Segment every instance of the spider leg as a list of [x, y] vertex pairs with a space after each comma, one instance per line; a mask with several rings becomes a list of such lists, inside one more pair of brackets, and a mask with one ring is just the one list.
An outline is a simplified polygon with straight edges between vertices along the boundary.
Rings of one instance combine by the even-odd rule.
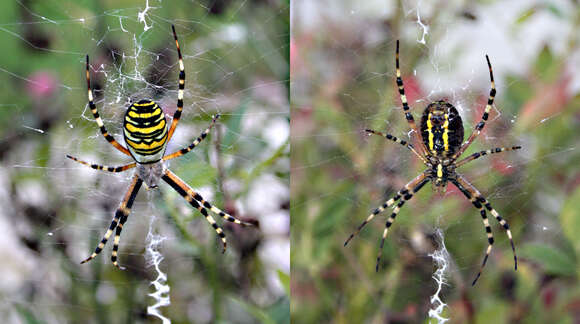
[[136, 174], [133, 178], [132, 182], [113, 218], [112, 223], [93, 253], [87, 258], [80, 263], [82, 264], [92, 260], [100, 253], [112, 234], [114, 229], [117, 228], [117, 233], [115, 237], [115, 245], [117, 248], [114, 247], [112, 258], [115, 266], [120, 267], [116, 263], [116, 253], [118, 246], [120, 231], [117, 226], [119, 225], [122, 229], [122, 224], [118, 224], [120, 218], [122, 223], [126, 221], [138, 192], [142, 184], [142, 181]]
[[476, 283], [480, 276], [491, 252], [494, 241], [492, 232], [486, 212], [483, 206], [481, 201], [462, 185], [453, 179], [449, 179], [472, 203], [475, 207], [479, 209], [485, 228], [487, 234], [488, 240], [488, 246], [482, 263], [476, 277], [475, 278], [472, 283], [472, 287]]
[[491, 83], [491, 88], [487, 104], [483, 113], [481, 121], [476, 125], [474, 130], [468, 139], [454, 155], [452, 159], [455, 159], [461, 155], [471, 144], [479, 135], [484, 127], [486, 122], [488, 119], [490, 110], [491, 110], [496, 92], [495, 84], [491, 64], [488, 56], [486, 54], [486, 58], [489, 70]]
[[511, 151], [521, 149], [521, 146], [515, 146], [511, 147], [504, 147], [491, 149], [484, 151], [477, 152], [463, 159], [456, 163], [457, 168], [471, 161], [483, 156], [490, 154], [499, 153], [507, 151]]
[[174, 174], [168, 170], [167, 170], [161, 178], [172, 187], [176, 191], [193, 207], [199, 210], [200, 212], [212, 226], [222, 241], [223, 249], [222, 253], [225, 253], [227, 245], [226, 238], [225, 234], [222, 228], [218, 226], [216, 222], [211, 215], [208, 214], [207, 210], [196, 201], [193, 197], [188, 194], [188, 190], [192, 189]]
[[217, 120], [220, 116], [218, 113], [216, 116], [214, 116], [211, 123], [206, 130], [204, 130], [196, 140], [191, 144], [187, 147], [183, 148], [180, 150], [163, 157], [164, 161], [179, 157], [186, 154], [195, 148], [199, 143], [205, 139], [210, 132], [212, 128], [215, 124]]
[[210, 203], [204, 200], [204, 198], [176, 175], [168, 169], [165, 174], [170, 179], [175, 183], [185, 190], [187, 194], [201, 204], [201, 205], [210, 210], [224, 219], [230, 222], [245, 226], [253, 226], [253, 224], [246, 222], [240, 220], [224, 212]]
[[167, 140], [168, 142], [172, 136], [181, 117], [182, 112], [183, 108], [183, 98], [185, 83], [185, 72], [184, 65], [180, 48], [174, 25], [172, 25], [172, 30], [176, 45], [178, 55], [179, 63], [179, 73], [178, 94], [177, 109], [174, 114], [170, 128], [169, 128]]
[[427, 164], [427, 162], [423, 156], [416, 151], [412, 144], [409, 143], [390, 134], [386, 134], [376, 131], [369, 129], [364, 130], [369, 133], [378, 135], [386, 138], [387, 139], [400, 144], [406, 147], [410, 150], [425, 164]]
[[499, 214], [476, 188], [464, 178], [460, 175], [457, 175], [456, 181], [466, 189], [472, 195], [483, 204], [488, 211], [492, 214], [499, 223], [503, 226], [510, 241], [511, 246], [514, 258], [514, 269], [517, 270], [517, 257], [513, 240], [512, 234], [508, 225], [507, 221], [502, 218]]
[[[396, 45], [396, 81], [402, 104], [406, 119], [410, 127], [414, 132], [415, 136], [419, 137], [420, 133], [414, 120], [413, 115], [409, 111], [409, 107], [405, 93], [404, 86], [401, 74], [399, 63], [399, 40], [397, 40]], [[418, 140], [420, 148], [421, 153], [423, 154], [427, 151], [423, 143], [419, 138]]]
[[382, 253], [384, 245], [388, 232], [389, 227], [392, 225], [401, 208], [406, 202], [412, 198], [414, 193], [418, 192], [430, 179], [423, 174], [423, 176], [421, 180], [413, 186], [409, 186], [409, 188], [401, 192], [402, 198], [394, 209], [392, 213], [387, 220], [385, 226], [381, 240], [380, 245], [379, 251], [377, 255], [376, 268], [376, 272], [378, 272]]
[[88, 90], [88, 94], [89, 106], [92, 113], [99, 127], [101, 132], [107, 141], [120, 151], [126, 155], [131, 156], [130, 151], [122, 145], [116, 141], [112, 135], [108, 133], [101, 118], [93, 101], [94, 100], [93, 95], [91, 88], [90, 82], [89, 63], [89, 57], [90, 56], [86, 55], [86, 78]]
[[422, 173], [414, 179], [409, 182], [390, 199], [381, 206], [375, 209], [358, 227], [356, 231], [351, 234], [345, 242], [344, 245], [345, 247], [349, 242], [352, 239], [361, 231], [363, 227], [367, 224], [377, 215], [382, 212], [387, 208], [391, 206], [404, 195], [407, 195], [411, 189], [426, 179], [426, 174]]
[[103, 165], [93, 164], [79, 159], [73, 156], [67, 154], [66, 157], [74, 161], [87, 166], [93, 169], [110, 172], [115, 173], [122, 172], [130, 169], [136, 167], [136, 163], [135, 162], [120, 166], [112, 166], [114, 167]]

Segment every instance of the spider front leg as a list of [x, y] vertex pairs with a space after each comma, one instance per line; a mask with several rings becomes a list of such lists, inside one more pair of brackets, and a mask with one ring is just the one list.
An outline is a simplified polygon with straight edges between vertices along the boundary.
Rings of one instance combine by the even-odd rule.
[[427, 150], [420, 138], [420, 133], [414, 120], [413, 116], [409, 110], [409, 107], [405, 93], [403, 81], [401, 75], [400, 67], [399, 62], [399, 40], [396, 40], [396, 81], [401, 100], [403, 106], [403, 110], [405, 114], [405, 117], [410, 127], [413, 131], [415, 135], [418, 139], [421, 155], [424, 155]]
[[127, 148], [126, 148], [115, 140], [115, 139], [112, 135], [108, 133], [93, 101], [94, 99], [93, 94], [91, 89], [89, 67], [89, 57], [90, 56], [86, 55], [86, 77], [88, 92], [89, 107], [99, 127], [101, 132], [107, 141], [117, 149], [126, 155], [131, 156], [131, 155]]
[[179, 62], [179, 73], [178, 94], [177, 109], [174, 114], [171, 125], [168, 131], [168, 135], [167, 140], [168, 142], [170, 140], [176, 128], [181, 116], [183, 108], [183, 97], [185, 85], [185, 72], [183, 60], [174, 25], [172, 25], [172, 30], [177, 50]]
[[[130, 213], [133, 204], [139, 190], [143, 182], [137, 175], [135, 175], [129, 188], [119, 207], [115, 213], [115, 215], [109, 228], [98, 245], [93, 253], [87, 258], [80, 263], [82, 264], [88, 262], [95, 258], [102, 250], [115, 229], [116, 227], [117, 229], [116, 235], [114, 241], [114, 245], [112, 257], [113, 263], [116, 267], [120, 268], [116, 261], [117, 255], [117, 251], [122, 227], [127, 218]], [[121, 224], [119, 224], [119, 220], [121, 220]]]
[[369, 129], [364, 130], [369, 133], [381, 136], [386, 138], [387, 139], [397, 143], [408, 148], [410, 150], [425, 164], [427, 164], [427, 162], [425, 158], [420, 154], [416, 151], [412, 144], [409, 143], [390, 134], [385, 134], [381, 132], [376, 131]]
[[488, 56], [486, 54], [486, 58], [489, 70], [491, 83], [491, 88], [487, 104], [483, 113], [481, 121], [477, 124], [474, 130], [468, 139], [454, 155], [452, 159], [455, 159], [461, 155], [471, 144], [479, 135], [484, 127], [487, 120], [493, 104], [496, 92], [495, 84], [491, 64]]

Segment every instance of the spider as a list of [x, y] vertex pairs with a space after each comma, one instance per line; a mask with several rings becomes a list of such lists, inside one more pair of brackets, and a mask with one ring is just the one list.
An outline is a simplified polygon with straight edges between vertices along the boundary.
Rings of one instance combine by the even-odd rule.
[[222, 241], [223, 249], [222, 253], [225, 253], [227, 244], [224, 232], [207, 210], [208, 209], [228, 221], [245, 226], [249, 226], [253, 224], [239, 220], [214, 206], [167, 168], [164, 162], [183, 155], [193, 150], [207, 136], [219, 117], [219, 114], [213, 117], [210, 125], [189, 146], [165, 156], [167, 144], [171, 138], [180, 119], [183, 108], [183, 94], [185, 86], [185, 74], [183, 61], [174, 25], [172, 30], [177, 50], [179, 62], [179, 84], [177, 106], [169, 129], [163, 111], [158, 104], [151, 100], [141, 100], [130, 105], [125, 114], [123, 126], [123, 131], [126, 147], [117, 142], [114, 138], [106, 129], [94, 103], [90, 82], [89, 63], [89, 55], [86, 56], [86, 78], [87, 82], [89, 107], [104, 138], [118, 150], [132, 158], [134, 162], [125, 165], [113, 167], [88, 163], [67, 154], [67, 158], [97, 170], [116, 173], [137, 168], [128, 190], [115, 213], [109, 228], [92, 254], [80, 263], [82, 264], [91, 261], [100, 253], [114, 231], [115, 233], [111, 258], [113, 265], [120, 269], [125, 269], [118, 264], [117, 255], [121, 233], [138, 192], [144, 182], [147, 188], [157, 188], [160, 178], [164, 181], [182, 196], [190, 205], [199, 210], [214, 229]]
[[426, 170], [408, 183], [381, 206], [374, 210], [345, 241], [344, 246], [368, 223], [377, 215], [393, 205], [398, 201], [386, 223], [380, 244], [376, 265], [376, 271], [378, 272], [383, 247], [389, 229], [403, 205], [428, 182], [431, 181], [435, 190], [441, 193], [445, 193], [448, 182], [453, 183], [480, 212], [488, 239], [488, 247], [479, 271], [471, 285], [475, 285], [480, 276], [490, 254], [494, 241], [493, 236], [486, 212], [486, 208], [504, 228], [510, 241], [514, 257], [515, 270], [517, 270], [517, 258], [511, 232], [507, 223], [480, 192], [460, 174], [455, 170], [467, 163], [486, 155], [520, 149], [520, 146], [494, 148], [484, 151], [477, 152], [457, 162], [457, 160], [480, 134], [489, 116], [496, 92], [491, 64], [487, 54], [486, 56], [491, 82], [491, 88], [487, 104], [480, 122], [476, 124], [475, 129], [464, 144], [464, 130], [462, 120], [456, 108], [447, 101], [438, 101], [430, 103], [424, 111], [418, 128], [409, 110], [399, 66], [399, 43], [397, 39], [395, 60], [396, 66], [396, 81], [406, 119], [414, 134], [420, 134], [418, 150], [410, 143], [391, 135], [369, 129], [364, 130], [370, 134], [378, 135], [404, 146], [414, 153], [426, 165]]

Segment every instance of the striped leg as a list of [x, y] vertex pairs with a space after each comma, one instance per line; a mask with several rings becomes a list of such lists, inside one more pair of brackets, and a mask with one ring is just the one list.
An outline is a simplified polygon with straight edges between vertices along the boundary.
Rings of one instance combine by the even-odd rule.
[[86, 55], [86, 77], [88, 90], [88, 94], [89, 106], [94, 117], [99, 127], [101, 132], [107, 141], [120, 151], [126, 155], [131, 156], [130, 151], [122, 145], [116, 141], [112, 135], [108, 133], [101, 118], [93, 101], [94, 100], [93, 95], [91, 88], [90, 82], [89, 63], [89, 57], [90, 56]]
[[385, 228], [381, 239], [379, 252], [378, 252], [376, 264], [376, 272], [378, 272], [382, 253], [384, 245], [388, 232], [389, 227], [392, 225], [401, 208], [406, 202], [412, 198], [414, 193], [418, 192], [429, 180], [429, 179], [424, 176], [418, 183], [408, 187], [401, 191], [402, 197], [401, 202], [400, 200], [395, 208], [394, 208], [392, 213], [386, 222]]
[[224, 212], [210, 203], [204, 200], [204, 198], [176, 175], [172, 172], [167, 169], [165, 175], [171, 179], [175, 183], [179, 186], [186, 191], [187, 194], [198, 202], [206, 208], [210, 210], [224, 219], [230, 222], [245, 226], [253, 226], [253, 224], [246, 222], [240, 220]]
[[473, 281], [472, 286], [476, 283], [480, 276], [491, 252], [494, 241], [492, 232], [486, 212], [482, 204], [484, 200], [480, 200], [479, 197], [475, 196], [468, 190], [462, 185], [455, 180], [452, 179], [451, 181], [472, 203], [475, 207], [479, 209], [485, 228], [487, 234], [488, 242], [488, 246], [484, 258], [477, 275]]
[[456, 166], [457, 168], [471, 161], [483, 156], [490, 154], [498, 153], [507, 151], [511, 151], [521, 149], [521, 146], [515, 146], [511, 147], [504, 147], [491, 149], [474, 153], [458, 162], [457, 162]]
[[369, 129], [364, 130], [369, 133], [378, 135], [386, 138], [387, 139], [400, 144], [406, 147], [410, 150], [425, 164], [427, 163], [427, 162], [424, 157], [420, 154], [414, 149], [413, 145], [390, 134], [386, 134], [376, 131]]
[[486, 54], [486, 58], [489, 70], [491, 83], [491, 88], [487, 104], [483, 113], [481, 121], [477, 124], [474, 130], [466, 142], [461, 147], [458, 151], [453, 157], [454, 159], [460, 156], [471, 144], [479, 135], [484, 127], [486, 122], [488, 119], [490, 110], [491, 110], [496, 92], [495, 84], [491, 64], [488, 56]]
[[202, 206], [192, 197], [187, 193], [189, 186], [183, 186], [184, 182], [175, 175], [168, 170], [161, 178], [172, 187], [176, 191], [192, 206], [200, 211], [200, 212], [212, 226], [221, 240], [223, 245], [223, 249], [222, 253], [225, 253], [227, 245], [225, 234], [222, 228], [218, 226], [212, 216], [208, 214], [207, 210]]
[[[410, 127], [414, 131], [415, 136], [419, 136], [420, 133], [414, 120], [413, 115], [409, 112], [409, 107], [405, 93], [403, 81], [401, 75], [400, 67], [399, 62], [399, 40], [397, 40], [396, 45], [396, 81], [406, 119]], [[419, 141], [420, 150], [419, 150], [422, 154], [427, 151], [419, 137], [418, 143]]]
[[217, 115], [213, 117], [211, 124], [209, 125], [207, 129], [205, 129], [195, 141], [187, 147], [175, 152], [165, 156], [163, 158], [164, 161], [172, 159], [183, 155], [186, 154], [195, 148], [199, 143], [205, 139], [210, 132], [212, 128], [215, 124], [217, 120], [220, 116], [218, 113]]
[[66, 157], [72, 160], [96, 170], [100, 170], [115, 173], [122, 172], [133, 168], [137, 166], [135, 162], [121, 166], [117, 166], [113, 167], [109, 166], [94, 164], [84, 161], [70, 155], [66, 155]]
[[[117, 228], [117, 234], [115, 238], [115, 245], [118, 246], [118, 243], [120, 231], [117, 226], [120, 219], [123, 224], [126, 220], [129, 214], [134, 201], [140, 188], [142, 184], [142, 180], [135, 175], [131, 184], [125, 196], [116, 212], [111, 224], [109, 228], [91, 256], [81, 262], [81, 264], [88, 262], [95, 258], [102, 250], [105, 245], [112, 234], [114, 229]], [[114, 248], [114, 259], [112, 260], [116, 261], [116, 253], [117, 249]], [[115, 261], [114, 265], [118, 267]], [[122, 228], [121, 224], [118, 225]]]
[[457, 182], [460, 184], [481, 202], [485, 207], [496, 219], [504, 228], [508, 237], [510, 241], [511, 246], [514, 258], [514, 269], [517, 270], [517, 257], [515, 247], [510, 229], [508, 224], [491, 205], [475, 187], [464, 178], [458, 174], [457, 178]]
[[185, 83], [185, 72], [184, 65], [177, 36], [175, 30], [175, 28], [172, 24], [172, 30], [176, 45], [178, 55], [179, 63], [179, 68], [180, 72], [179, 73], [178, 94], [177, 109], [174, 114], [170, 128], [169, 128], [167, 140], [168, 141], [170, 140], [181, 117], [182, 112], [183, 108], [183, 98]]
[[411, 189], [415, 187], [418, 184], [424, 181], [426, 177], [425, 174], [421, 174], [409, 182], [390, 199], [381, 206], [376, 209], [359, 225], [356, 231], [351, 234], [345, 242], [344, 245], [345, 247], [349, 242], [352, 239], [361, 231], [363, 227], [367, 224], [377, 215], [382, 212], [387, 208], [391, 206], [404, 195], [407, 195]]

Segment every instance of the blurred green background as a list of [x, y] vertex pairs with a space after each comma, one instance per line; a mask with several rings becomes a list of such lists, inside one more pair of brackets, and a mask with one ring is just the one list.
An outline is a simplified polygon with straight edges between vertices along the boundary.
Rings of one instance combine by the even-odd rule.
[[[147, 315], [147, 307], [154, 305], [152, 281], [159, 275], [144, 252], [153, 238], [162, 240], [157, 247], [163, 258], [159, 267], [167, 276], [171, 304], [157, 309], [174, 323], [289, 323], [289, 96], [289, 1], [57, 1], [13, 0], [0, 3], [0, 41], [3, 53], [0, 68], [0, 199], [1, 257], [0, 312], [3, 323], [160, 323], [160, 319]], [[97, 106], [109, 131], [122, 143], [121, 126], [124, 111], [131, 101], [151, 97], [172, 116], [177, 100], [178, 63], [170, 24], [175, 24], [185, 62], [186, 82], [184, 114], [167, 151], [171, 152], [190, 144], [211, 121], [211, 116], [221, 112], [219, 124], [195, 151], [170, 163], [170, 168], [215, 205], [242, 219], [259, 221], [260, 229], [224, 225], [230, 248], [224, 255], [211, 226], [176, 193], [162, 183], [159, 190], [141, 190], [122, 235], [119, 260], [128, 270], [120, 272], [110, 264], [111, 241], [94, 261], [80, 266], [79, 262], [91, 253], [106, 230], [133, 173], [110, 174], [88, 169], [65, 158], [65, 153], [108, 166], [131, 162], [103, 139], [87, 107], [84, 58], [87, 53], [91, 58], [91, 75]]]
[[[437, 288], [432, 276], [436, 268], [429, 254], [442, 245], [435, 232], [441, 229], [449, 255], [446, 282], [439, 296], [446, 304], [442, 316], [454, 323], [580, 323], [580, 234], [580, 176], [579, 169], [580, 83], [579, 10], [577, 1], [486, 1], [462, 2], [389, 1], [292, 1], [291, 60], [291, 155], [292, 319], [298, 323], [427, 323], [431, 297]], [[490, 87], [484, 54], [490, 55], [497, 84], [496, 102], [485, 130], [466, 154], [495, 147], [521, 145], [523, 150], [480, 158], [459, 170], [479, 189], [510, 224], [519, 257], [519, 270], [514, 272], [512, 252], [504, 230], [491, 218], [496, 245], [476, 287], [471, 286], [488, 244], [479, 213], [452, 184], [442, 197], [426, 186], [403, 207], [386, 240], [380, 271], [375, 273], [376, 254], [389, 210], [377, 217], [346, 248], [343, 241], [375, 209], [424, 169], [410, 151], [380, 137], [364, 135], [364, 128], [372, 128], [408, 140], [409, 132], [395, 84], [395, 39], [401, 39], [401, 68], [409, 101], [417, 121], [429, 102], [445, 98], [459, 109], [468, 137], [483, 111]]]

